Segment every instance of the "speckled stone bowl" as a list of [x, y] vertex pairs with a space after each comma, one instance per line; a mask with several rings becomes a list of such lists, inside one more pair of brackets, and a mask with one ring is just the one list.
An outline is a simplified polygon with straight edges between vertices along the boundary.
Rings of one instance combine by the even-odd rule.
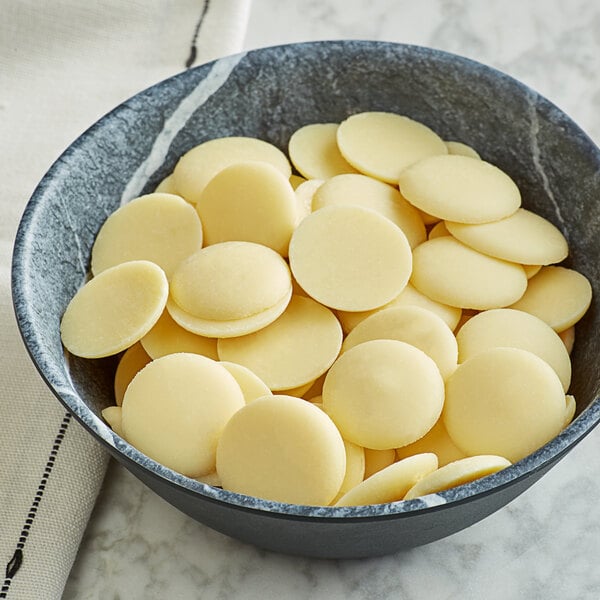
[[[185, 72], [136, 95], [96, 123], [67, 149], [40, 183], [26, 209], [16, 239], [13, 267], [14, 304], [23, 339], [38, 369], [59, 400], [113, 456], [170, 503], [209, 527], [264, 548], [299, 555], [327, 557], [357, 557], [381, 555], [436, 540], [473, 524], [502, 507], [533, 484], [585, 436], [600, 420], [599, 318], [600, 280], [600, 153], [589, 138], [559, 109], [530, 89], [502, 73], [463, 58], [430, 49], [389, 43], [342, 41], [281, 46], [236, 55]], [[366, 507], [334, 508], [287, 505], [234, 494], [196, 482], [159, 465], [116, 436], [100, 418], [100, 411], [112, 402], [112, 380], [116, 359], [89, 361], [64, 356], [58, 325], [67, 303], [87, 276], [91, 247], [100, 225], [121, 203], [152, 190], [187, 149], [205, 140], [221, 136], [244, 135], [265, 139], [285, 150], [292, 131], [311, 122], [338, 122], [357, 111], [382, 110], [408, 115], [429, 125], [444, 138], [462, 141], [476, 148], [484, 158], [510, 173], [520, 187], [525, 205], [554, 222], [569, 239], [571, 251], [568, 263], [591, 279], [595, 294], [592, 306], [578, 326], [571, 388], [577, 400], [577, 417], [567, 429], [543, 448], [506, 470], [473, 483], [421, 499]]]

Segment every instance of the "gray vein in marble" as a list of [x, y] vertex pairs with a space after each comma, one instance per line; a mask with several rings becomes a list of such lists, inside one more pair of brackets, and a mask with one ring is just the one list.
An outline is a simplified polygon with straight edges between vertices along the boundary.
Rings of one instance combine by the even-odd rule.
[[173, 140], [186, 123], [193, 113], [224, 85], [237, 65], [244, 57], [246, 53], [242, 53], [215, 61], [211, 69], [207, 75], [188, 96], [186, 96], [165, 123], [164, 127], [155, 140], [150, 153], [137, 169], [125, 188], [121, 198], [121, 205], [138, 196], [151, 175], [164, 164], [168, 150]]

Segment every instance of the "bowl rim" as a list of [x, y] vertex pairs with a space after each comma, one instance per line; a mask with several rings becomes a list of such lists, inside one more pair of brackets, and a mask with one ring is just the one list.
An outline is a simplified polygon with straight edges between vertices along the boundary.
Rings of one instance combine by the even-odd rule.
[[46, 385], [69, 412], [111, 453], [144, 470], [149, 477], [165, 480], [178, 487], [187, 495], [214, 503], [225, 504], [242, 511], [263, 512], [274, 517], [316, 521], [358, 521], [407, 517], [419, 513], [436, 511], [494, 494], [549, 467], [562, 458], [600, 423], [600, 396], [596, 397], [561, 433], [539, 449], [502, 471], [450, 489], [412, 500], [372, 505], [343, 507], [327, 506], [310, 506], [270, 501], [213, 487], [182, 475], [149, 458], [117, 435], [79, 399], [74, 388], [69, 391], [48, 377], [39, 351], [42, 346], [36, 335], [31, 341], [26, 333], [32, 322], [29, 304], [21, 300], [27, 295], [24, 285], [28, 251], [27, 237], [30, 223], [62, 165], [78, 153], [80, 147], [92, 133], [104, 126], [135, 98], [155, 92], [192, 73], [207, 76], [214, 67], [232, 59], [240, 62], [247, 56], [258, 56], [282, 49], [300, 53], [326, 47], [342, 51], [352, 45], [360, 49], [381, 50], [385, 48], [417, 55], [435, 61], [449, 61], [469, 70], [484, 73], [508, 84], [534, 99], [536, 108], [552, 113], [568, 124], [571, 133], [588, 147], [600, 170], [600, 150], [592, 139], [561, 109], [524, 83], [493, 67], [457, 54], [425, 46], [383, 41], [346, 39], [291, 43], [264, 47], [220, 58], [166, 78], [140, 91], [110, 110], [79, 135], [56, 159], [36, 187], [25, 207], [14, 240], [11, 271], [11, 281], [13, 308], [21, 338], [33, 363]]

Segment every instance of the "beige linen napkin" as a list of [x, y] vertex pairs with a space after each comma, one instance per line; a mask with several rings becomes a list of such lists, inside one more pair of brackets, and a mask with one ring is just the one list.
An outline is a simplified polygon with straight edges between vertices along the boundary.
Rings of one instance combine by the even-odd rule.
[[45, 386], [26, 354], [15, 324], [10, 294], [10, 261], [15, 232], [26, 203], [41, 177], [67, 145], [103, 114], [139, 90], [194, 65], [241, 50], [248, 18], [250, 0], [98, 0], [90, 3], [77, 0], [56, 0], [52, 2], [0, 0], [0, 215], [0, 499], [0, 598], [31, 600], [60, 598], [105, 472], [107, 455], [66, 411]]

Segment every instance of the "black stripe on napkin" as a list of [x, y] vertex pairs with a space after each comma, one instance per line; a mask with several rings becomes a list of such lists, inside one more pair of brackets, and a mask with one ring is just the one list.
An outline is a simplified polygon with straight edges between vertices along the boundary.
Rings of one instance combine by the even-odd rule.
[[45, 488], [57, 458], [59, 450], [71, 420], [71, 413], [66, 413], [62, 421], [47, 460], [42, 476], [32, 503], [22, 528], [20, 536], [16, 546], [15, 552], [7, 564], [6, 569], [4, 582], [0, 590], [0, 599], [6, 599], [12, 581], [22, 565], [24, 558], [23, 550], [44, 494]]
[[204, 0], [203, 6], [201, 14], [195, 28], [190, 49], [190, 53], [185, 65], [186, 68], [190, 68], [196, 60], [197, 54], [197, 43], [202, 24], [208, 11], [210, 4], [210, 0]]

